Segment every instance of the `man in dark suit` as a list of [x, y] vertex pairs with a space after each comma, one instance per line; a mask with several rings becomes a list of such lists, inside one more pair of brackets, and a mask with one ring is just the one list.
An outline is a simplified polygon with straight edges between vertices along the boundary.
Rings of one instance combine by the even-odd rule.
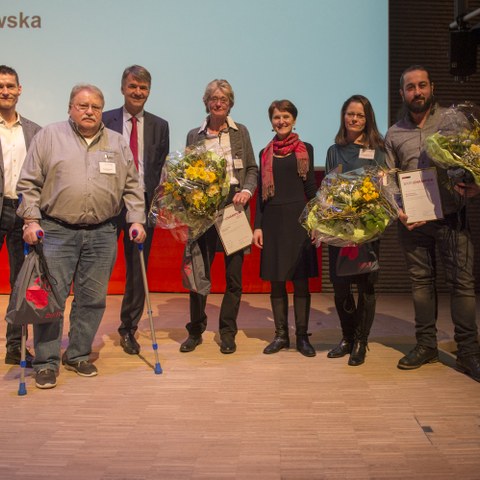
[[[19, 203], [16, 191], [18, 177], [31, 141], [35, 134], [41, 129], [39, 125], [19, 115], [15, 108], [22, 90], [17, 73], [14, 69], [5, 65], [0, 65], [0, 250], [6, 240], [9, 258], [10, 276], [10, 284], [12, 289], [24, 260], [22, 232], [23, 220], [15, 214]], [[21, 356], [21, 326], [8, 324], [6, 334], [6, 349], [5, 364], [19, 364]], [[26, 350], [26, 363], [29, 368], [34, 357]]]
[[[151, 84], [151, 75], [144, 67], [133, 65], [125, 69], [122, 76], [121, 91], [125, 99], [124, 106], [118, 109], [108, 111], [103, 113], [103, 121], [106, 127], [122, 134], [129, 143], [137, 163], [140, 183], [143, 187], [145, 195], [145, 201], [147, 212], [152, 201], [155, 189], [159, 183], [162, 168], [169, 150], [169, 127], [167, 121], [144, 110], [144, 106], [149, 96]], [[125, 211], [118, 218], [118, 236], [122, 230], [124, 234], [124, 246], [126, 269], [126, 279], [125, 292], [121, 306], [120, 343], [126, 353], [133, 355], [140, 353], [140, 346], [134, 336], [143, 313], [145, 298], [140, 262], [136, 244], [129, 239], [128, 228], [125, 219]], [[153, 236], [154, 228], [147, 225], [147, 238], [144, 245], [144, 257], [147, 264]]]

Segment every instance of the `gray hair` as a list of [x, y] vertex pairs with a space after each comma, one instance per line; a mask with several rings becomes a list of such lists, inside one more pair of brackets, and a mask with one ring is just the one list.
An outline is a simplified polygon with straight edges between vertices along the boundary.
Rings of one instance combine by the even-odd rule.
[[69, 100], [69, 108], [72, 106], [73, 100], [77, 94], [78, 94], [82, 91], [86, 90], [97, 95], [101, 98], [102, 104], [102, 109], [105, 103], [104, 96], [101, 90], [97, 87], [93, 85], [89, 84], [76, 84], [72, 89]]
[[151, 75], [149, 71], [144, 67], [137, 65], [128, 66], [124, 71], [122, 75], [122, 86], [123, 86], [127, 78], [130, 74], [137, 79], [144, 82], [148, 83], [149, 87], [151, 84]]
[[220, 89], [225, 95], [229, 101], [229, 111], [234, 105], [234, 93], [232, 88], [230, 84], [227, 80], [223, 79], [215, 79], [208, 83], [203, 97], [203, 101], [205, 105], [207, 114], [209, 112], [208, 103], [212, 94], [215, 90]]

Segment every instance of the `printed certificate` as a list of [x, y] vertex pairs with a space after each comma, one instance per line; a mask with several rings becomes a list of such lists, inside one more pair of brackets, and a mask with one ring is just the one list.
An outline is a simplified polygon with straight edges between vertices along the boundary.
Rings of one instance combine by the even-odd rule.
[[235, 252], [251, 245], [253, 236], [251, 227], [243, 207], [230, 204], [225, 207], [218, 215], [215, 222], [215, 225], [227, 256]]
[[398, 176], [403, 202], [404, 211], [408, 217], [408, 223], [427, 221], [443, 218], [443, 214], [437, 178], [437, 174], [436, 170], [433, 166], [432, 168], [422, 169], [403, 172], [399, 172]]

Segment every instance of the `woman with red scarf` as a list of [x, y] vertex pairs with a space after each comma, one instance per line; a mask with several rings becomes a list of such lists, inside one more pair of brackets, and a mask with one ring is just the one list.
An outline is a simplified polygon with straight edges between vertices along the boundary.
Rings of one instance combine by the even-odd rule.
[[306, 231], [299, 222], [299, 218], [308, 200], [315, 196], [317, 189], [314, 174], [313, 148], [310, 144], [302, 142], [297, 134], [293, 132], [298, 112], [294, 104], [288, 100], [278, 100], [270, 105], [268, 112], [275, 136], [260, 153], [260, 171], [253, 243], [261, 250], [260, 278], [271, 282], [271, 303], [275, 326], [275, 338], [264, 350], [264, 354], [272, 354], [290, 346], [288, 323], [288, 300], [286, 282], [291, 280], [294, 288], [294, 309], [296, 332], [296, 348], [302, 354], [311, 358], [317, 354], [309, 341], [308, 327], [310, 308], [310, 296], [308, 279], [318, 275], [316, 251]]

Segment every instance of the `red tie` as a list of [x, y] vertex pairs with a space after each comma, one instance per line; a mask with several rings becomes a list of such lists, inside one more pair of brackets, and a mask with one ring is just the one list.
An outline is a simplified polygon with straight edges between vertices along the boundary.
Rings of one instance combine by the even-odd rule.
[[130, 147], [133, 154], [134, 160], [135, 165], [138, 171], [138, 142], [137, 125], [138, 119], [135, 117], [131, 117], [132, 126], [130, 138]]

